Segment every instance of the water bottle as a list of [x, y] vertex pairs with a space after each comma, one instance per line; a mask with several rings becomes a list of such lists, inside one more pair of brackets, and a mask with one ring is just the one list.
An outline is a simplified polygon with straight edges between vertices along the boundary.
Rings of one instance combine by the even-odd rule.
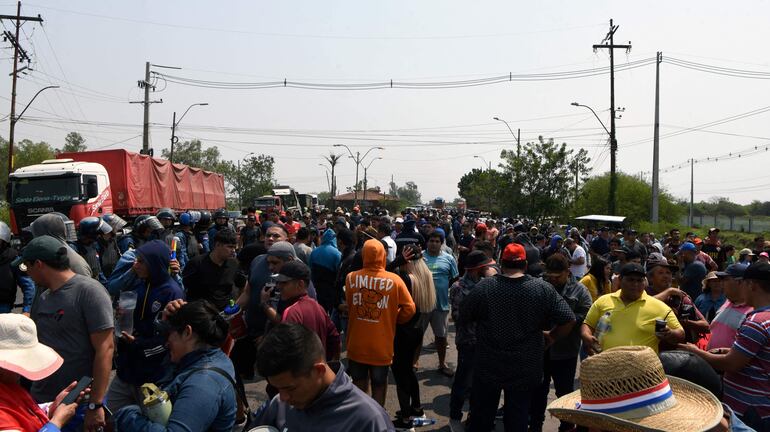
[[228, 323], [230, 327], [230, 335], [235, 339], [239, 339], [246, 336], [246, 326], [242, 311], [239, 305], [235, 303], [235, 301], [231, 299], [228, 306], [225, 307], [221, 315]]
[[167, 393], [161, 390], [154, 383], [146, 383], [141, 386], [141, 391], [144, 397], [142, 402], [143, 410], [146, 415], [152, 422], [165, 426], [167, 425], [172, 409], [172, 404]]
[[433, 425], [437, 423], [437, 420], [432, 418], [428, 418], [424, 416], [420, 417], [417, 417], [412, 419], [412, 426], [415, 427], [419, 427]]
[[594, 348], [597, 353], [602, 351], [602, 343], [603, 339], [607, 332], [609, 332], [611, 328], [610, 321], [611, 313], [612, 312], [608, 311], [601, 316], [598, 322], [593, 336], [597, 339], [598, 343]]

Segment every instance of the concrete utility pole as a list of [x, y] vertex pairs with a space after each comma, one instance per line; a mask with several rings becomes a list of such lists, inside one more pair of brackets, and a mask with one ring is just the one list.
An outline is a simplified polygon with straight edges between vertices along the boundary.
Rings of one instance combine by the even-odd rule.
[[37, 17], [21, 16], [21, 1], [17, 1], [17, 15], [0, 15], [0, 19], [15, 20], [15, 35], [7, 31], [3, 32], [5, 39], [12, 44], [14, 48], [13, 69], [11, 74], [12, 79], [11, 105], [9, 118], [10, 122], [9, 133], [8, 164], [8, 171], [9, 177], [13, 169], [13, 149], [14, 143], [15, 125], [18, 119], [16, 116], [16, 102], [17, 92], [16, 92], [18, 73], [25, 69], [28, 69], [28, 65], [20, 69], [18, 67], [19, 58], [20, 59], [29, 63], [30, 59], [25, 50], [20, 46], [19, 39], [20, 29], [22, 22], [32, 21], [42, 23], [43, 19], [38, 15]]
[[692, 227], [693, 225], [693, 220], [694, 198], [694, 160], [695, 159], [691, 158], [691, 187], [690, 194], [689, 217], [689, 226]]
[[608, 209], [609, 215], [615, 215], [616, 209], [617, 181], [616, 164], [617, 142], [616, 138], [615, 115], [616, 110], [615, 105], [614, 82], [614, 49], [619, 48], [626, 49], [628, 52], [631, 48], [630, 41], [628, 45], [614, 45], [614, 34], [619, 26], [614, 26], [612, 18], [610, 21], [610, 28], [602, 43], [593, 45], [594, 52], [598, 49], [608, 49], [610, 57], [610, 109], [611, 113], [610, 122], [610, 171], [611, 171]]
[[656, 73], [655, 96], [654, 130], [653, 149], [652, 189], [651, 223], [656, 224], [659, 222], [659, 77], [660, 65], [662, 61], [662, 52], [657, 52], [656, 59]]
[[143, 104], [143, 137], [141, 154], [153, 156], [153, 152], [150, 146], [149, 121], [150, 117], [149, 108], [151, 103], [163, 103], [162, 99], [155, 101], [150, 101], [150, 89], [155, 92], [155, 86], [152, 85], [150, 81], [151, 77], [151, 66], [158, 67], [162, 67], [172, 69], [179, 69], [181, 68], [156, 65], [146, 62], [145, 65], [145, 76], [143, 80], [136, 81], [139, 88], [144, 90], [144, 101], [130, 101], [131, 104]]

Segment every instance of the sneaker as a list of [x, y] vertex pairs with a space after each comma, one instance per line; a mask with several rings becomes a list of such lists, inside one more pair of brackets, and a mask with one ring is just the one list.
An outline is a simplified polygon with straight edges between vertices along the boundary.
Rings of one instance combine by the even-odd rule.
[[405, 419], [398, 417], [393, 422], [396, 431], [407, 432], [414, 432], [412, 421], [409, 419]]

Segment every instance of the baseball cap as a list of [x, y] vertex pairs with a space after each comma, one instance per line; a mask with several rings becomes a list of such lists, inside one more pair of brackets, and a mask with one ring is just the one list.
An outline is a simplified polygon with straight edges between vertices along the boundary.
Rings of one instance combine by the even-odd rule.
[[495, 264], [495, 261], [488, 257], [483, 251], [477, 250], [472, 250], [467, 256], [465, 260], [465, 270], [474, 270], [486, 266]]
[[770, 263], [758, 261], [758, 262], [753, 263], [746, 269], [744, 274], [743, 279], [748, 280], [757, 280], [770, 281]]
[[402, 224], [404, 223], [404, 219], [402, 217], [398, 217], [395, 219], [395, 223], [402, 223]]
[[680, 246], [679, 250], [680, 254], [681, 252], [690, 251], [694, 252], [697, 251], [696, 245], [690, 242], [685, 242]]
[[730, 264], [724, 271], [715, 273], [717, 277], [721, 278], [728, 277], [738, 279], [743, 277], [745, 273], [746, 267], [734, 264]]
[[676, 270], [679, 269], [677, 265], [669, 262], [662, 254], [658, 253], [651, 253], [648, 257], [646, 263], [647, 269], [649, 270], [657, 266], [665, 266], [672, 270]]
[[501, 256], [501, 260], [506, 261], [519, 261], [526, 260], [526, 252], [523, 246], [517, 243], [512, 243], [507, 245], [503, 252]]
[[715, 227], [713, 227], [708, 230], [708, 232], [709, 234], [713, 232], [720, 232], [720, 229]]
[[643, 267], [639, 264], [635, 263], [628, 263], [623, 266], [620, 271], [620, 276], [622, 277], [633, 274], [637, 274], [645, 276], [645, 272]]
[[755, 255], [752, 250], [748, 248], [743, 248], [745, 249], [740, 250], [739, 255], [744, 255], [753, 256]]
[[25, 247], [21, 255], [14, 259], [11, 265], [15, 267], [25, 261], [31, 262], [38, 260], [55, 263], [61, 263], [67, 260], [67, 248], [62, 242], [55, 238], [47, 235], [43, 235], [35, 238]]
[[275, 279], [276, 282], [285, 282], [293, 280], [309, 280], [310, 276], [310, 270], [301, 260], [293, 260], [288, 262], [284, 263]]

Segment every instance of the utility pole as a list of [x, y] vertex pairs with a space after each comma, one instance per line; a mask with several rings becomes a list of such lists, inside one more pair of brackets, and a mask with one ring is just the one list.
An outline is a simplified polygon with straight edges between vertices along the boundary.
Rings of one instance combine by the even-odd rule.
[[150, 67], [153, 66], [150, 62], [145, 62], [145, 75], [144, 80], [137, 81], [137, 85], [139, 88], [144, 90], [144, 101], [130, 101], [131, 104], [143, 104], [143, 137], [141, 154], [152, 156], [154, 151], [150, 148], [149, 119], [150, 119], [149, 110], [150, 104], [155, 103], [163, 103], [162, 99], [155, 101], [150, 101], [150, 89], [155, 90], [155, 86], [152, 85], [150, 81], [151, 72]]
[[621, 48], [629, 51], [631, 48], [630, 42], [626, 45], [614, 45], [614, 34], [619, 26], [614, 26], [612, 18], [610, 21], [610, 28], [602, 43], [593, 45], [594, 52], [598, 49], [608, 49], [610, 57], [610, 109], [611, 113], [610, 122], [610, 172], [611, 170], [608, 209], [610, 215], [615, 215], [616, 207], [617, 183], [616, 164], [617, 142], [616, 138], [615, 115], [614, 72], [614, 49]]
[[577, 160], [576, 159], [574, 163], [575, 179], [575, 204], [577, 204], [579, 193], [579, 165]]
[[656, 225], [659, 221], [659, 75], [660, 65], [662, 61], [662, 52], [657, 52], [656, 61], [655, 103], [654, 124], [653, 155], [652, 184], [652, 197], [651, 218], [651, 222]]
[[[174, 147], [178, 139], [175, 135], [176, 123], [176, 111], [174, 111], [172, 118], [172, 130], [170, 142], [169, 160], [172, 164], [173, 162]], [[238, 169], [240, 174], [240, 159], [238, 162]], [[240, 188], [240, 179], [239, 181], [239, 190]], [[240, 204], [240, 197], [239, 202]], [[240, 195], [240, 190], [239, 193]]]
[[19, 39], [20, 29], [22, 22], [32, 21], [41, 23], [44, 21], [39, 14], [37, 17], [21, 16], [21, 1], [17, 1], [17, 15], [0, 15], [0, 19], [15, 20], [15, 34], [5, 31], [4, 33], [5, 39], [13, 45], [14, 49], [13, 69], [11, 74], [12, 78], [12, 86], [10, 116], [8, 159], [8, 176], [13, 170], [13, 152], [15, 125], [17, 120], [16, 115], [16, 100], [17, 94], [16, 90], [18, 73], [27, 68], [18, 69], [19, 57], [23, 61], [27, 61], [29, 64], [30, 59], [25, 50], [20, 46]]
[[691, 186], [690, 195], [689, 218], [689, 226], [692, 227], [693, 225], [693, 219], [694, 197], [694, 160], [695, 159], [691, 158]]

